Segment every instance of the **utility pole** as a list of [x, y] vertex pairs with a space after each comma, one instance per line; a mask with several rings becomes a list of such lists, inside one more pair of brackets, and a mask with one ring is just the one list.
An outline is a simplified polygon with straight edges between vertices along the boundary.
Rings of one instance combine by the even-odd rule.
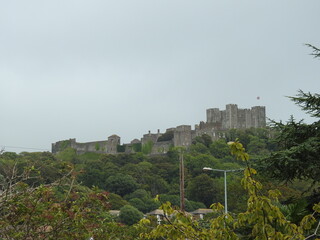
[[184, 212], [185, 210], [185, 201], [184, 184], [184, 162], [183, 153], [183, 149], [180, 149], [179, 152], [180, 168], [180, 210]]

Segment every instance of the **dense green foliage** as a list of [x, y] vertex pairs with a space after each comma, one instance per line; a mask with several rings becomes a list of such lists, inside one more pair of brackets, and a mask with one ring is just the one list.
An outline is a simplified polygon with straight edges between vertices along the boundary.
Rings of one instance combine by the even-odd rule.
[[287, 123], [277, 122], [273, 122], [274, 127], [278, 131], [274, 140], [278, 147], [276, 151], [262, 161], [266, 170], [267, 169], [266, 173], [270, 173], [271, 176], [284, 181], [292, 181], [295, 179], [309, 179], [319, 183], [320, 179], [320, 160], [319, 162], [320, 151], [320, 94], [305, 93], [299, 90], [299, 94], [295, 97], [291, 97], [291, 100], [297, 104], [305, 111], [317, 120], [311, 124], [307, 124], [302, 121], [297, 121], [292, 117]]
[[120, 213], [119, 217], [121, 221], [122, 222], [128, 225], [132, 225], [136, 223], [143, 218], [143, 213], [141, 212], [136, 208], [130, 205], [125, 205], [120, 209]]
[[[244, 171], [244, 176], [241, 182], [248, 194], [247, 209], [243, 212], [235, 216], [229, 213], [225, 213], [222, 205], [218, 203], [211, 206], [215, 216], [207, 220], [207, 227], [203, 227], [203, 223], [193, 219], [187, 214], [181, 211], [174, 210], [169, 202], [163, 205], [162, 208], [167, 216], [175, 216], [172, 218], [166, 217], [167, 221], [148, 232], [142, 234], [143, 239], [199, 239], [204, 240], [217, 239], [221, 240], [228, 239], [255, 239], [259, 240], [280, 239], [314, 239], [318, 234], [320, 222], [317, 223], [315, 216], [320, 213], [320, 204], [313, 206], [313, 213], [303, 217], [299, 224], [295, 224], [288, 220], [282, 211], [277, 205], [280, 192], [276, 190], [270, 190], [266, 196], [262, 191], [263, 185], [254, 177], [257, 173], [255, 169], [251, 168], [249, 164], [249, 155], [246, 153], [242, 144], [238, 142], [232, 142], [230, 145], [232, 154], [245, 163], [246, 167]], [[150, 223], [150, 220], [144, 220], [140, 224], [146, 226], [145, 231]]]
[[172, 131], [168, 131], [166, 132], [157, 139], [158, 142], [168, 141], [172, 140], [174, 136], [174, 132]]
[[[125, 205], [130, 204], [145, 214], [159, 207], [159, 204], [154, 202], [153, 198], [157, 195], [163, 196], [164, 201], [171, 201], [175, 206], [179, 206], [179, 158], [178, 149], [171, 149], [167, 155], [146, 155], [141, 153], [110, 155], [106, 154], [86, 153], [78, 156], [73, 149], [67, 148], [55, 156], [49, 153], [23, 153], [19, 154], [9, 153], [3, 153], [0, 159], [0, 179], [11, 174], [8, 169], [16, 164], [17, 168], [21, 172], [28, 166], [33, 166], [39, 172], [41, 177], [35, 182], [29, 178], [28, 183], [39, 184], [48, 184], [60, 178], [66, 170], [68, 165], [72, 165], [78, 173], [76, 177], [77, 183], [89, 188], [95, 187], [110, 192], [110, 208], [119, 209]], [[215, 172], [204, 172], [202, 168], [207, 167], [219, 169], [237, 169], [244, 168], [244, 164], [236, 160], [230, 154], [229, 148], [225, 139], [221, 139], [217, 141], [212, 141], [207, 134], [196, 138], [188, 151], [184, 153], [185, 167], [185, 195], [187, 199], [186, 205], [188, 211], [192, 211], [200, 207], [208, 207], [214, 202], [224, 202], [224, 192], [223, 173]], [[228, 140], [237, 139], [244, 142], [251, 156], [253, 164], [274, 151], [274, 140], [270, 136], [279, 136], [271, 129], [233, 129], [226, 133]], [[235, 212], [243, 211], [246, 206], [247, 195], [239, 183], [241, 176], [241, 171], [227, 174], [229, 210]], [[299, 194], [308, 189], [292, 185], [286, 188], [286, 194], [280, 199], [284, 203], [295, 203]], [[265, 182], [266, 186], [272, 188], [278, 184], [260, 175], [260, 180]], [[309, 203], [313, 202], [310, 192], [306, 192], [303, 198]]]
[[[99, 154], [73, 155], [70, 149], [56, 156], [49, 153], [3, 153], [0, 158], [1, 185], [4, 190], [0, 203], [0, 221], [2, 225], [0, 236], [4, 238], [25, 239], [79, 239], [93, 237], [97, 239], [156, 239], [161, 236], [167, 239], [273, 239], [283, 239], [294, 235], [296, 239], [303, 239], [303, 234], [309, 235], [314, 231], [315, 215], [308, 215], [306, 197], [299, 202], [287, 204], [278, 202], [279, 192], [269, 190], [269, 197], [265, 197], [261, 183], [254, 179], [255, 170], [248, 166], [248, 156], [240, 144], [231, 151], [245, 162], [225, 156], [225, 144], [222, 140], [215, 144], [214, 142], [207, 146], [199, 142], [193, 144], [208, 149], [208, 153], [198, 152], [194, 149], [185, 155], [186, 163], [186, 210], [190, 211], [217, 203], [211, 206], [216, 212], [199, 222], [182, 212], [177, 211], [165, 202], [171, 202], [174, 206], [179, 206], [178, 183], [178, 155], [175, 148], [168, 155], [148, 156], [139, 154], [123, 155], [105, 155]], [[231, 169], [245, 167], [245, 178], [241, 181], [246, 191], [239, 184], [242, 175], [236, 173], [228, 175], [229, 205], [229, 210], [234, 213], [241, 212], [235, 219], [233, 214], [224, 215], [223, 208], [218, 202], [223, 202], [223, 178], [220, 173], [203, 173], [200, 169], [208, 164], [217, 168]], [[167, 214], [174, 214], [175, 218], [166, 218], [162, 225], [156, 226], [156, 219], [138, 221], [143, 217], [142, 212], [147, 213], [161, 206]], [[92, 177], [96, 177], [100, 188], [114, 192], [109, 194], [96, 188], [92, 190], [78, 183], [91, 185]], [[210, 149], [218, 149], [224, 160], [211, 156]], [[108, 209], [120, 209], [120, 217], [115, 217], [108, 213]], [[152, 198], [159, 193], [159, 203]], [[287, 219], [296, 223], [302, 221], [300, 225], [292, 225]], [[117, 224], [117, 220], [124, 223], [126, 227]], [[266, 181], [266, 185], [275, 186], [272, 182]], [[159, 187], [153, 184], [160, 181]], [[289, 200], [290, 194], [283, 200]], [[313, 209], [318, 212], [318, 206]], [[222, 145], [221, 150], [217, 146]]]
[[142, 145], [141, 149], [142, 153], [146, 154], [150, 154], [152, 150], [153, 144], [153, 142], [152, 141], [148, 141], [148, 142]]

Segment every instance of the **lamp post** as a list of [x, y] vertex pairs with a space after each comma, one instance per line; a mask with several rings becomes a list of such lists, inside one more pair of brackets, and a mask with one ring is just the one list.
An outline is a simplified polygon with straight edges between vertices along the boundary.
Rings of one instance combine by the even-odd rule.
[[241, 171], [244, 169], [237, 169], [229, 170], [215, 169], [207, 167], [204, 167], [203, 170], [206, 171], [213, 171], [224, 172], [224, 192], [225, 198], [224, 196], [225, 200], [225, 214], [229, 213], [228, 212], [227, 201], [227, 177], [226, 179], [227, 174], [225, 173], [230, 172]]

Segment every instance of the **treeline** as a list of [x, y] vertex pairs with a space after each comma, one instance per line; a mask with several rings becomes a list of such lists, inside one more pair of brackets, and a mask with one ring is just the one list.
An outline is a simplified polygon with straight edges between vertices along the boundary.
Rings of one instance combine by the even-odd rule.
[[[29, 153], [25, 152], [18, 154], [6, 152], [1, 155], [0, 164], [0, 180], [10, 175], [7, 170], [15, 164], [18, 171], [22, 172], [26, 167], [31, 166], [38, 171], [40, 178], [36, 178], [32, 184], [49, 184], [61, 178], [66, 172], [70, 166], [75, 169], [75, 181], [81, 186], [90, 188], [95, 187], [109, 192], [110, 209], [118, 209], [126, 205], [131, 205], [143, 213], [149, 212], [158, 208], [160, 203], [153, 200], [155, 196], [159, 195], [162, 202], [170, 201], [174, 205], [179, 206], [179, 149], [173, 148], [165, 155], [146, 155], [142, 153], [109, 155], [108, 154], [86, 153], [78, 156], [73, 148], [68, 148], [56, 155], [47, 152], [37, 153]], [[199, 208], [208, 208], [214, 202], [224, 202], [224, 177], [222, 172], [204, 172], [203, 167], [209, 167], [216, 169], [243, 169], [245, 166], [231, 156], [227, 141], [233, 141], [239, 139], [252, 157], [254, 163], [256, 159], [262, 159], [277, 148], [273, 138], [274, 132], [269, 129], [250, 129], [242, 130], [232, 129], [226, 133], [226, 138], [214, 141], [207, 135], [203, 135], [195, 139], [189, 149], [184, 152], [186, 211], [193, 211]], [[235, 212], [243, 211], [246, 207], [247, 195], [239, 183], [243, 175], [242, 171], [227, 174], [229, 210]], [[300, 189], [294, 185], [281, 187], [289, 194], [283, 197], [283, 201], [290, 201], [307, 189]], [[271, 188], [275, 183], [260, 176]], [[33, 182], [29, 178], [28, 183]]]

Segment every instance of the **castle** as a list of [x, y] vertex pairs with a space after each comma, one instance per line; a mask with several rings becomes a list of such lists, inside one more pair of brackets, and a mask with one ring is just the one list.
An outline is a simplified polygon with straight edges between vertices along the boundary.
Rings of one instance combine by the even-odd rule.
[[160, 133], [159, 129], [157, 133], [151, 133], [150, 131], [141, 138], [141, 140], [135, 139], [129, 143], [121, 145], [120, 142], [120, 137], [116, 135], [109, 136], [107, 140], [82, 143], [76, 142], [76, 139], [63, 140], [52, 144], [52, 153], [56, 154], [66, 148], [70, 147], [76, 150], [77, 154], [89, 152], [104, 153], [108, 154], [129, 153], [139, 152], [144, 146], [149, 146], [149, 154], [162, 154], [167, 153], [172, 146], [182, 146], [187, 147], [191, 145], [194, 138], [206, 134], [210, 136], [212, 140], [216, 140], [225, 136], [225, 132], [230, 129], [262, 128], [266, 127], [266, 114], [264, 106], [255, 106], [250, 109], [241, 109], [235, 104], [227, 104], [225, 110], [221, 110], [218, 108], [211, 108], [206, 110], [207, 119], [206, 123], [202, 121], [192, 129], [190, 125], [181, 125], [174, 128], [168, 128], [164, 133]]

